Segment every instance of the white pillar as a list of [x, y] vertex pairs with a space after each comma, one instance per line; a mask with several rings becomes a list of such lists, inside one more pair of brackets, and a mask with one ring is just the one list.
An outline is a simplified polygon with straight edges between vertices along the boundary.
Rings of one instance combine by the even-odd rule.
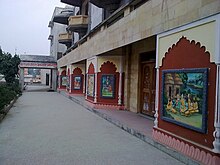
[[95, 86], [94, 99], [94, 103], [97, 103], [97, 97], [98, 83], [98, 70], [99, 72], [98, 67], [98, 58], [96, 55], [94, 62], [95, 76]]
[[215, 139], [213, 143], [214, 148], [213, 151], [213, 152], [218, 153], [220, 153], [220, 79], [219, 81], [220, 75], [220, 64], [217, 64], [217, 68], [216, 85], [216, 89], [215, 106], [215, 118], [214, 122], [215, 132], [214, 130], [213, 135]]
[[158, 128], [158, 118], [159, 114], [158, 116], [158, 110], [159, 96], [159, 68], [160, 67], [156, 68], [156, 87], [155, 102], [155, 111], [154, 118], [155, 116], [154, 124], [154, 128]]
[[97, 75], [98, 75], [96, 71], [95, 76], [95, 86], [94, 99], [94, 103], [97, 103], [97, 89], [98, 83], [98, 79]]
[[[51, 74], [52, 78], [52, 83], [51, 81], [52, 85], [52, 90], [56, 91], [57, 85], [57, 69], [52, 69], [52, 76]], [[60, 84], [60, 83], [59, 82], [59, 84]]]
[[83, 72], [83, 81], [82, 82], [83, 94], [87, 93], [86, 92], [86, 84], [87, 76], [86, 78], [87, 74], [86, 76], [85, 72]]
[[72, 89], [72, 65], [70, 65], [69, 71], [70, 69], [69, 78], [69, 93], [71, 93]]
[[[66, 76], [65, 74], [67, 82], [66, 89], [66, 91], [69, 92], [69, 88], [68, 90], [70, 84], [67, 83], [69, 83], [69, 79], [68, 68], [68, 64], [66, 67]], [[68, 85], [68, 86], [67, 87], [67, 85]]]
[[58, 78], [58, 87], [60, 90], [61, 86], [61, 78], [59, 73]]
[[119, 76], [119, 82], [118, 97], [118, 105], [122, 105], [122, 87], [123, 83], [122, 85], [123, 78], [122, 75], [123, 77], [123, 56], [120, 56], [120, 61]]
[[88, 86], [88, 82], [87, 84], [88, 80], [88, 73], [86, 73], [85, 77], [86, 75], [86, 82], [85, 95], [86, 93], [85, 97], [87, 100], [87, 96], [88, 90], [87, 92]]

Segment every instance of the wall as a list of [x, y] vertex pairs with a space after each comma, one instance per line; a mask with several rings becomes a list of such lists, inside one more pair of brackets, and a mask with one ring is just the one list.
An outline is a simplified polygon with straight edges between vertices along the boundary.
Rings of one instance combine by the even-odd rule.
[[[219, 154], [215, 154], [213, 150], [214, 132], [216, 124], [215, 117], [215, 112], [217, 115], [217, 107], [218, 101], [215, 97], [217, 92], [216, 87], [217, 65], [219, 58], [219, 46], [220, 40], [219, 36], [220, 16], [216, 16], [210, 17], [170, 31], [158, 35], [157, 39], [157, 68], [159, 69], [157, 83], [158, 81], [158, 86], [157, 90], [158, 96], [157, 98], [158, 102], [158, 126], [157, 124], [157, 120], [155, 120], [155, 127], [153, 132], [153, 136], [156, 140], [177, 150], [197, 160], [203, 164], [218, 164], [220, 159]], [[207, 92], [203, 93], [203, 97], [207, 97], [205, 103], [206, 105], [203, 111], [205, 112], [203, 120], [205, 129], [200, 130], [190, 127], [186, 127], [182, 124], [172, 123], [172, 120], [166, 120], [162, 117], [167, 110], [163, 110], [162, 100], [163, 80], [162, 75], [162, 71], [172, 69], [194, 69], [197, 68], [208, 68], [208, 73]], [[194, 123], [198, 121], [202, 119], [197, 119]], [[199, 108], [201, 109], [201, 104]]]
[[84, 43], [69, 53], [57, 62], [59, 66], [63, 66], [69, 63], [74, 63], [81, 60], [89, 58], [95, 55], [98, 55], [107, 51], [115, 49], [146, 38], [160, 33], [192, 22], [200, 19], [220, 12], [220, 0], [213, 0], [209, 1], [205, 0], [199, 0], [195, 1], [189, 0], [178, 0], [174, 1], [168, 0], [169, 1], [157, 0], [150, 0], [135, 10], [130, 12], [130, 8], [126, 10], [126, 15], [120, 20], [109, 27], [105, 26], [102, 26], [100, 31], [95, 35]]
[[101, 66], [106, 62], [109, 61], [114, 63], [117, 69], [116, 72], [119, 72], [120, 66], [120, 57], [118, 56], [98, 56], [98, 67], [97, 65], [98, 69], [98, 72], [102, 71], [100, 70]]
[[201, 21], [197, 23], [196, 22], [194, 27], [187, 28], [187, 26], [182, 27], [178, 29], [175, 30], [179, 31], [174, 34], [170, 35], [168, 33], [162, 37], [160, 37], [158, 44], [159, 49], [158, 50], [158, 63], [159, 61], [158, 65], [161, 66], [162, 62], [162, 60], [169, 47], [174, 43], [175, 43], [183, 36], [187, 37], [190, 41], [191, 40], [199, 41], [201, 44], [206, 46], [206, 50], [210, 52], [210, 58], [211, 62], [214, 62], [215, 60], [215, 54], [216, 46], [218, 45], [215, 44], [216, 40], [217, 23], [216, 20], [212, 19], [211, 18], [208, 22], [204, 20]]
[[92, 4], [90, 4], [91, 6], [91, 18], [90, 16], [91, 22], [91, 29], [92, 29], [98, 25], [98, 24], [102, 22], [103, 18], [103, 9], [102, 8], [98, 8], [98, 7]]

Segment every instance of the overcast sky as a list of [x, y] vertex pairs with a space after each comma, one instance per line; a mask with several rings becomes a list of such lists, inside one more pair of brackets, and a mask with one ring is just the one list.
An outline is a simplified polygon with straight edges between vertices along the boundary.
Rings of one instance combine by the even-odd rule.
[[0, 0], [0, 46], [4, 52], [8, 52], [15, 55], [15, 50], [17, 54], [49, 55], [49, 43], [48, 37], [50, 33], [50, 29], [48, 26], [49, 22], [51, 19], [55, 6], [62, 7], [66, 6], [62, 2], [61, 4], [60, 0]]

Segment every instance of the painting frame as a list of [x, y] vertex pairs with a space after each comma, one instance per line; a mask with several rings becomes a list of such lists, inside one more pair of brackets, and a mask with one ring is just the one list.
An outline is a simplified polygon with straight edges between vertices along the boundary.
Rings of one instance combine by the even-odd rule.
[[101, 88], [100, 93], [101, 91], [101, 97], [103, 98], [107, 98], [114, 99], [115, 97], [115, 75], [113, 74], [105, 74], [101, 75]]
[[95, 87], [95, 75], [93, 74], [88, 74], [87, 77], [87, 96], [94, 97]]
[[73, 89], [76, 90], [81, 90], [82, 86], [82, 76], [74, 76], [73, 79]]
[[192, 69], [176, 69], [162, 70], [162, 83], [161, 88], [162, 86], [161, 107], [161, 119], [192, 130], [202, 133], [206, 133], [207, 129], [207, 104], [208, 82], [208, 68], [194, 68]]

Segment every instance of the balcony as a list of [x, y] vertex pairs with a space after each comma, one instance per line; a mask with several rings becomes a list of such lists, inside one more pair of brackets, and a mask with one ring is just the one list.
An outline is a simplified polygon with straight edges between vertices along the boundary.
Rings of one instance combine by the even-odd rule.
[[69, 48], [71, 45], [72, 39], [72, 35], [68, 33], [62, 33], [58, 35], [60, 36], [59, 37], [58, 42], [62, 44], [64, 44]]
[[53, 35], [49, 35], [48, 40], [52, 40], [53, 39]]
[[67, 28], [70, 31], [79, 33], [80, 38], [84, 35], [86, 34], [88, 27], [88, 16], [86, 15], [77, 15], [75, 16], [70, 16], [68, 20], [69, 22], [69, 24]]

